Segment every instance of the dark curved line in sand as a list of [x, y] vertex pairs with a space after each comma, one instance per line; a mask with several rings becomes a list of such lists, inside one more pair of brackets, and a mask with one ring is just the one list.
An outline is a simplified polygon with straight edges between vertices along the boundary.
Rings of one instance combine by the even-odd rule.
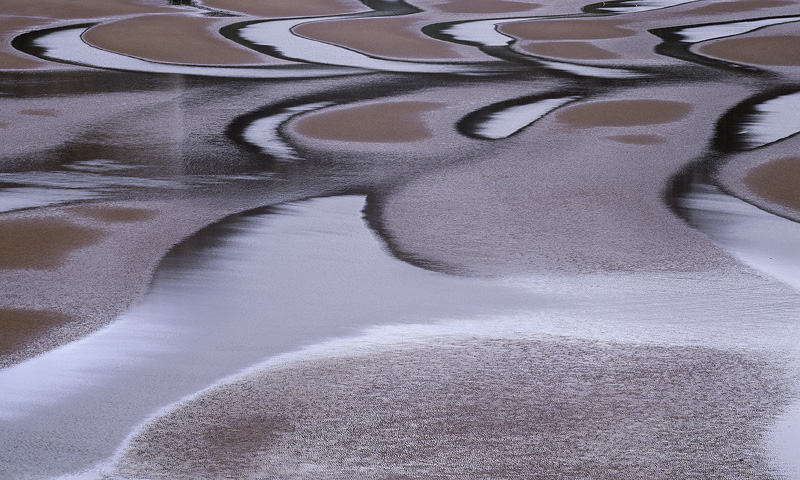
[[[584, 75], [569, 71], [569, 67], [614, 70], [624, 70], [630, 72], [632, 76], [655, 76], [663, 74], [663, 70], [656, 67], [637, 67], [619, 66], [609, 67], [593, 64], [585, 64], [535, 56], [530, 54], [523, 54], [514, 50], [513, 46], [518, 40], [506, 34], [509, 38], [507, 45], [488, 45], [474, 41], [459, 39], [444, 31], [455, 25], [477, 22], [473, 20], [462, 21], [436, 23], [427, 25], [421, 29], [422, 33], [438, 40], [475, 47], [485, 54], [520, 66], [529, 68], [533, 67], [539, 73], [558, 78], [581, 79], [602, 79], [606, 77]], [[583, 14], [559, 15], [501, 18], [493, 19], [499, 24], [505, 20], [522, 21], [528, 19], [556, 19], [583, 18], [587, 16]], [[548, 67], [546, 63], [566, 65], [567, 69], [560, 69]], [[617, 82], [623, 80], [622, 78], [613, 78]]]
[[[455, 276], [467, 277], [472, 276], [469, 272], [459, 268], [404, 251], [400, 246], [382, 220], [385, 206], [384, 197], [389, 196], [385, 189], [382, 194], [373, 190], [367, 193], [362, 215], [365, 222], [369, 228], [383, 244], [388, 253], [400, 261], [422, 269]], [[390, 193], [392, 189], [387, 189]]]
[[789, 84], [767, 90], [751, 97], [741, 102], [729, 110], [717, 121], [715, 135], [711, 145], [717, 152], [729, 153], [753, 150], [799, 135], [800, 131], [771, 142], [755, 146], [748, 146], [746, 137], [742, 131], [742, 125], [758, 113], [755, 109], [759, 105], [776, 98], [800, 92], [800, 84]]
[[[582, 11], [586, 13], [601, 14], [607, 14], [618, 15], [628, 13], [624, 12], [614, 11], [610, 9], [617, 8], [636, 7], [637, 0], [614, 0], [610, 1], [595, 3], [582, 7]], [[664, 6], [656, 7], [646, 10], [657, 10], [671, 8], [678, 5], [668, 5]], [[688, 3], [694, 3], [701, 0], [693, 0], [677, 4], [682, 5]]]
[[[662, 39], [662, 42], [655, 46], [655, 52], [661, 55], [705, 66], [737, 73], [758, 76], [775, 76], [766, 69], [753, 66], [711, 57], [692, 51], [691, 48], [699, 43], [706, 41], [729, 37], [735, 37], [739, 34], [726, 35], [699, 42], [686, 42], [680, 32], [690, 28], [706, 27], [736, 24], [770, 19], [795, 18], [800, 22], [800, 18], [796, 15], [782, 15], [724, 22], [716, 22], [670, 27], [665, 27], [648, 30], [648, 32]], [[774, 25], [768, 25], [750, 30], [748, 34]]]
[[[479, 135], [475, 130], [492, 118], [492, 115], [513, 107], [527, 105], [545, 100], [558, 99], [578, 96], [581, 100], [585, 100], [589, 96], [600, 92], [594, 91], [590, 94], [588, 90], [571, 89], [567, 89], [541, 94], [519, 97], [499, 102], [483, 107], [468, 114], [460, 119], [456, 124], [456, 129], [464, 136], [481, 140], [488, 140], [485, 136]], [[538, 120], [538, 118], [526, 126], [512, 133], [509, 137], [516, 135], [521, 131], [529, 127]], [[546, 114], [551, 113], [562, 106], [559, 106]], [[566, 106], [571, 102], [561, 105]]]

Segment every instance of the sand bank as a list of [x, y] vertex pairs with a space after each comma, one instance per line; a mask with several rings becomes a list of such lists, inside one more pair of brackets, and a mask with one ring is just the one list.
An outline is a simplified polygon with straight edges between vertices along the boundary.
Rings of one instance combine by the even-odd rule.
[[538, 43], [524, 42], [516, 47], [521, 51], [532, 55], [559, 58], [578, 60], [605, 60], [621, 58], [621, 55], [586, 42], [560, 41], [558, 42], [546, 42]]
[[367, 18], [313, 22], [302, 24], [293, 28], [293, 32], [304, 37], [355, 49], [364, 53], [383, 57], [425, 60], [450, 60], [462, 58], [451, 44], [425, 36], [420, 30], [425, 23], [415, 16], [405, 16], [403, 17], [377, 18]]
[[264, 63], [271, 58], [244, 47], [221, 36], [218, 31], [222, 24], [219, 19], [189, 15], [146, 15], [102, 24], [92, 28], [83, 34], [84, 41], [96, 47], [140, 58], [164, 62], [201, 65], [243, 65]]
[[717, 2], [686, 11], [685, 13], [710, 15], [751, 12], [766, 9], [793, 5], [797, 3], [789, 0], [741, 0], [739, 1], [731, 1]]
[[621, 27], [625, 23], [618, 21], [599, 20], [590, 19], [586, 20], [539, 20], [510, 22], [499, 25], [498, 30], [521, 40], [594, 40], [630, 37], [635, 35], [636, 31]]
[[771, 66], [800, 66], [800, 36], [794, 35], [775, 35], [773, 36], [763, 36], [731, 38], [705, 43], [698, 48], [699, 52], [705, 55], [730, 61], [749, 64]]
[[154, 268], [174, 243], [226, 213], [179, 201], [163, 202], [138, 202], [100, 203], [84, 206], [43, 208], [32, 211], [5, 214], [0, 224], [0, 282], [4, 286], [0, 298], [0, 316], [11, 319], [10, 323], [0, 325], [0, 338], [7, 327], [19, 332], [23, 323], [28, 325], [8, 353], [0, 357], [0, 367], [11, 364], [87, 334], [112, 320], [127, 309], [146, 289]]
[[800, 214], [800, 167], [800, 157], [786, 157], [756, 166], [748, 171], [744, 178], [744, 184], [757, 195], [767, 200], [795, 210]]
[[490, 335], [421, 337], [417, 331], [413, 342], [381, 346], [378, 352], [356, 341], [349, 351], [333, 356], [278, 364], [231, 383], [206, 391], [146, 425], [131, 441], [116, 462], [117, 473], [127, 477], [188, 479], [222, 476], [286, 479], [299, 477], [380, 479], [385, 478], [527, 478], [534, 470], [537, 478], [553, 480], [582, 475], [597, 479], [642, 478], [671, 479], [684, 477], [688, 471], [698, 478], [752, 479], [775, 475], [758, 447], [773, 417], [789, 399], [782, 368], [757, 357], [707, 348], [630, 345], [563, 338]]
[[506, 13], [519, 13], [532, 11], [541, 6], [537, 3], [507, 0], [494, 0], [490, 1], [482, 0], [452, 0], [432, 6], [437, 10], [448, 13], [465, 14], [483, 14]]
[[693, 108], [691, 104], [669, 100], [638, 99], [636, 100], [614, 100], [582, 103], [567, 107], [556, 113], [555, 118], [560, 122], [575, 127], [583, 128], [600, 127], [620, 127], [653, 125], [677, 122], [687, 117]]
[[301, 2], [288, 2], [281, 0], [262, 0], [258, 1], [246, 0], [203, 0], [202, 4], [213, 8], [238, 12], [253, 16], [270, 18], [315, 16], [351, 13], [369, 10], [362, 3], [352, 0], [305, 0]]
[[359, 142], [378, 143], [411, 142], [431, 138], [432, 132], [426, 125], [424, 119], [425, 114], [445, 105], [433, 102], [409, 101], [401, 102], [391, 101], [323, 110], [302, 117], [293, 125], [293, 129], [302, 135], [319, 139], [347, 142]]

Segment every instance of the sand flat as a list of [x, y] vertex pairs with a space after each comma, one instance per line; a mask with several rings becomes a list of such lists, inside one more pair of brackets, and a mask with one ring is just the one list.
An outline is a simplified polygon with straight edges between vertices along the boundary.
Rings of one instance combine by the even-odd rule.
[[214, 8], [239, 12], [254, 16], [274, 18], [283, 17], [295, 17], [329, 15], [358, 12], [368, 10], [361, 2], [344, 0], [305, 0], [301, 2], [288, 2], [281, 0], [202, 0], [204, 5]]
[[142, 208], [119, 206], [108, 206], [88, 205], [73, 208], [72, 210], [88, 216], [95, 219], [107, 222], [121, 222], [123, 223], [144, 221], [154, 217], [158, 214], [158, 210], [150, 208]]
[[45, 18], [58, 20], [63, 19], [90, 19], [122, 15], [175, 12], [177, 10], [166, 5], [162, 7], [133, 0], [118, 0], [114, 1], [100, 0], [78, 0], [74, 1], [52, 0], [31, 1], [27, 0], [3, 0], [3, 14]]
[[632, 100], [613, 100], [581, 103], [573, 106], [569, 106], [556, 113], [556, 117], [559, 122], [575, 127], [583, 128], [594, 127], [619, 127], [652, 125], [677, 122], [687, 117], [693, 108], [690, 104], [676, 101], [649, 99], [634, 99]]
[[189, 15], [148, 15], [130, 18], [99, 25], [90, 29], [83, 34], [84, 41], [96, 47], [140, 58], [164, 62], [200, 65], [239, 65], [264, 63], [267, 57], [224, 38], [217, 31], [219, 27], [219, 19]]
[[786, 157], [759, 165], [749, 170], [744, 179], [745, 185], [757, 195], [767, 200], [793, 209], [800, 213], [800, 157]]
[[619, 54], [599, 47], [587, 42], [569, 41], [559, 41], [555, 42], [536, 42], [538, 43], [524, 42], [516, 48], [521, 51], [533, 55], [566, 59], [583, 60], [604, 60], [622, 58]]
[[724, 14], [750, 12], [765, 9], [792, 5], [797, 3], [789, 0], [742, 0], [740, 1], [733, 1], [717, 2], [709, 4], [687, 11], [686, 13], [697, 14]]
[[302, 117], [294, 124], [293, 129], [302, 135], [319, 139], [352, 142], [382, 143], [387, 142], [411, 142], [431, 138], [432, 133], [426, 125], [423, 118], [426, 113], [445, 105], [439, 103], [418, 101], [390, 101], [325, 110]]
[[518, 1], [504, 0], [494, 0], [490, 1], [482, 0], [449, 0], [449, 1], [436, 5], [432, 8], [446, 13], [467, 14], [478, 14], [507, 13], [528, 12], [540, 7], [541, 5], [537, 3], [530, 3]]
[[443, 59], [458, 59], [463, 57], [449, 44], [426, 36], [420, 31], [419, 18], [410, 17], [366, 18], [313, 22], [303, 24], [293, 28], [293, 32], [304, 37], [334, 44], [357, 50], [367, 54], [395, 58], [427, 60]]
[[13, 48], [10, 44], [13, 37], [26, 31], [47, 23], [46, 19], [42, 19], [5, 15], [0, 15], [0, 41], [0, 60], [0, 69], [12, 69], [16, 70], [40, 68], [50, 64], [47, 62], [21, 52]]
[[498, 30], [522, 40], [588, 40], [621, 38], [634, 36], [637, 32], [620, 26], [622, 22], [605, 20], [535, 20], [504, 23], [498, 26]]
[[772, 66], [800, 66], [800, 35], [775, 35], [768, 36], [728, 38], [706, 43], [700, 46], [697, 50], [702, 54], [730, 61], [750, 64]]

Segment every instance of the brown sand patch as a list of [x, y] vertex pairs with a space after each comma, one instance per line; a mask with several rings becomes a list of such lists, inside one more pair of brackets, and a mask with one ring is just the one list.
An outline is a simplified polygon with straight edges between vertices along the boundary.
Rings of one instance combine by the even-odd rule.
[[65, 316], [54, 312], [33, 310], [0, 308], [0, 356], [10, 355], [21, 348], [27, 343], [37, 338], [47, 331], [64, 324], [72, 320]]
[[0, 15], [0, 40], [5, 40], [0, 42], [0, 69], [28, 69], [40, 67], [49, 63], [18, 51], [11, 47], [10, 41], [13, 36], [46, 23], [45, 20]]
[[263, 56], [254, 51], [244, 47], [224, 38], [215, 31], [218, 20], [213, 18], [181, 15], [148, 15], [121, 20], [93, 27], [83, 34], [84, 41], [97, 47], [115, 52], [142, 58], [165, 62], [206, 65], [235, 65], [259, 63], [263, 60]]
[[411, 101], [404, 102], [396, 101], [354, 106], [323, 111], [300, 118], [294, 125], [294, 129], [303, 135], [320, 139], [353, 142], [410, 142], [430, 138], [433, 134], [425, 124], [423, 118], [424, 114], [444, 105], [439, 103]]
[[68, 254], [77, 249], [97, 243], [103, 234], [98, 230], [81, 226], [62, 220], [26, 218], [0, 221], [0, 269], [51, 269], [59, 267], [65, 261]]
[[617, 23], [598, 20], [546, 20], [544, 21], [523, 21], [506, 23], [499, 25], [498, 30], [522, 40], [585, 40], [619, 38], [634, 36], [636, 31], [619, 27]]
[[540, 4], [506, 0], [495, 0], [491, 1], [483, 0], [452, 0], [434, 7], [438, 10], [449, 13], [501, 13], [524, 12], [540, 7]]
[[3, 0], [3, 13], [7, 15], [13, 15], [62, 19], [85, 19], [111, 16], [152, 13], [162, 13], [175, 12], [175, 8], [148, 5], [144, 2], [133, 0], [75, 0], [71, 1], [59, 0]]
[[682, 102], [662, 100], [643, 100], [620, 100], [589, 102], [566, 107], [556, 113], [556, 117], [559, 122], [578, 127], [600, 127], [604, 126], [615, 127], [650, 125], [676, 122], [686, 117], [692, 111], [692, 105]]
[[790, 208], [800, 212], [800, 157], [787, 157], [755, 167], [749, 170], [744, 179], [745, 185], [758, 196], [770, 201]]
[[747, 12], [761, 9], [778, 7], [791, 5], [795, 2], [784, 0], [743, 0], [741, 1], [720, 2], [707, 5], [691, 10], [685, 13], [700, 14], [722, 14]]
[[643, 134], [641, 135], [617, 135], [605, 137], [611, 140], [621, 143], [637, 145], [653, 145], [666, 143], [667, 140], [663, 136], [648, 134]]
[[28, 69], [42, 67], [45, 62], [34, 60], [33, 57], [28, 57], [0, 51], [0, 69], [12, 69], [16, 70], [21, 69]]
[[291, 2], [283, 0], [203, 0], [203, 4], [209, 7], [239, 12], [254, 16], [271, 17], [287, 17], [308, 16], [327, 15], [357, 12], [367, 10], [363, 5], [353, 1], [329, 0], [305, 0], [301, 2]]
[[699, 52], [706, 55], [735, 62], [774, 66], [800, 66], [800, 36], [792, 35], [740, 38], [732, 38], [715, 41], [699, 46]]
[[389, 18], [366, 18], [313, 22], [300, 25], [294, 28], [292, 32], [307, 38], [335, 44], [358, 50], [365, 53], [379, 56], [418, 59], [452, 59], [461, 57], [450, 45], [445, 42], [425, 36], [415, 24], [415, 18], [399, 17]]
[[571, 41], [564, 41], [562, 42], [532, 43], [525, 43], [519, 46], [520, 51], [534, 55], [569, 59], [592, 60], [603, 60], [620, 58], [620, 55], [585, 42]]
[[148, 220], [158, 214], [158, 211], [153, 209], [126, 207], [80, 206], [73, 210], [98, 220], [117, 223], [136, 222]]
[[20, 114], [35, 116], [55, 117], [59, 116], [58, 110], [50, 109], [24, 109], [19, 111]]

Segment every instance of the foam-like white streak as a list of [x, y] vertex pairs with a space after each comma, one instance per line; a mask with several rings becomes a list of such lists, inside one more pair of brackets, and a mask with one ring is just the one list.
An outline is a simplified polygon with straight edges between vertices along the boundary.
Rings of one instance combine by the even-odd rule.
[[796, 134], [800, 131], [800, 92], [780, 96], [755, 106], [756, 114], [744, 123], [744, 130], [743, 135], [748, 146], [753, 148], [772, 143]]
[[321, 77], [357, 73], [356, 71], [336, 69], [317, 69], [285, 67], [218, 67], [183, 65], [153, 62], [96, 48], [84, 42], [80, 36], [88, 29], [85, 27], [77, 27], [57, 31], [41, 36], [34, 41], [35, 46], [43, 48], [47, 58], [55, 60], [98, 68], [112, 69], [139, 72], [237, 78], [280, 78]]
[[528, 104], [513, 106], [491, 114], [488, 120], [477, 126], [475, 133], [481, 137], [489, 139], [499, 139], [506, 138], [523, 129], [544, 116], [553, 110], [565, 104], [578, 98], [579, 97], [565, 97], [563, 98], [555, 98], [542, 100]]
[[800, 21], [800, 17], [792, 17], [788, 18], [776, 18], [753, 20], [748, 20], [740, 22], [690, 27], [674, 32], [681, 37], [681, 41], [687, 43], [696, 43], [725, 37], [738, 35], [753, 31], [763, 27]]
[[515, 41], [514, 37], [506, 35], [497, 31], [497, 25], [509, 21], [493, 19], [459, 23], [450, 26], [441, 33], [452, 36], [455, 40], [474, 43], [486, 46], [506, 46]]
[[[474, 71], [475, 67], [455, 64], [441, 64], [379, 59], [343, 47], [298, 36], [290, 30], [294, 27], [310, 21], [306, 18], [262, 22], [250, 24], [237, 31], [242, 38], [256, 45], [272, 47], [278, 50], [284, 56], [301, 61], [321, 64], [342, 66], [373, 70], [413, 73], [453, 73]], [[352, 18], [349, 16], [340, 16], [336, 17], [327, 17], [326, 21], [339, 19]]]
[[565, 72], [581, 76], [597, 78], [639, 78], [647, 76], [646, 74], [624, 69], [599, 67], [560, 62], [551, 61], [537, 60], [544, 66], [548, 68]]
[[295, 150], [283, 140], [278, 133], [278, 130], [282, 124], [297, 114], [317, 109], [330, 105], [327, 101], [313, 104], [304, 105], [288, 108], [284, 112], [255, 120], [245, 128], [242, 135], [245, 140], [252, 145], [259, 147], [263, 152], [281, 159], [298, 160]]
[[698, 0], [650, 0], [648, 1], [627, 2], [633, 5], [624, 5], [616, 7], [602, 7], [602, 11], [608, 13], [632, 13], [648, 11], [658, 9], [666, 8], [693, 2]]
[[8, 212], [16, 210], [62, 204], [79, 200], [85, 200], [99, 197], [97, 192], [88, 191], [81, 189], [53, 189], [33, 187], [0, 188], [0, 212]]

